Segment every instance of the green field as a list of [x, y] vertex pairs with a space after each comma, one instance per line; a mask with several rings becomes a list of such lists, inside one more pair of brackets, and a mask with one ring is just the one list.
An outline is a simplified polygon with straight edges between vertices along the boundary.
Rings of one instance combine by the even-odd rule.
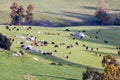
[[[13, 30], [11, 31], [5, 29], [5, 25], [2, 24], [10, 23], [11, 19], [9, 13], [10, 15], [10, 6], [12, 5], [13, 1], [14, 0], [0, 0], [0, 33], [5, 34], [10, 38], [14, 38], [16, 40], [12, 43], [11, 50], [9, 51], [1, 49], [0, 50], [0, 80], [23, 80], [23, 76], [28, 73], [30, 74], [38, 80], [82, 80], [82, 73], [86, 70], [86, 66], [90, 66], [95, 70], [103, 71], [103, 68], [101, 64], [102, 57], [103, 56], [107, 54], [111, 54], [116, 57], [119, 62], [120, 62], [120, 57], [117, 53], [117, 51], [116, 47], [120, 45], [120, 26], [90, 26], [92, 25], [96, 25], [96, 19], [94, 16], [98, 2], [98, 0], [17, 0], [19, 4], [26, 8], [29, 4], [33, 4], [34, 6], [34, 18], [36, 22], [36, 23], [45, 22], [49, 22], [55, 25], [60, 23], [67, 24], [70, 26], [66, 27], [61, 26], [53, 27], [44, 27], [39, 25], [35, 26], [36, 25], [32, 26], [32, 30], [27, 30], [21, 26], [12, 26], [9, 28], [18, 27], [20, 31]], [[52, 55], [46, 55], [38, 54], [34, 52], [30, 51], [27, 51], [21, 48], [20, 49], [20, 44], [16, 43], [16, 41], [18, 41], [22, 42], [24, 40], [15, 37], [15, 34], [18, 34], [22, 36], [27, 37], [27, 34], [30, 34], [32, 36], [36, 36], [38, 41], [45, 40], [49, 42], [48, 46], [32, 46], [35, 48], [45, 51], [49, 51], [53, 53]], [[105, 2], [109, 5], [112, 12], [118, 13], [120, 10], [120, 0], [105, 0]], [[87, 31], [85, 33], [86, 37], [82, 39], [76, 38], [74, 41], [71, 37], [70, 39], [70, 35], [71, 33], [75, 33], [78, 31], [82, 31], [85, 30]], [[21, 50], [26, 54], [22, 57], [18, 57], [12, 56], [13, 52], [18, 51], [19, 51]], [[60, 36], [56, 35], [46, 35], [45, 32], [54, 33], [60, 33]], [[51, 66], [51, 62], [62, 63], [63, 65], [64, 66], [52, 65]], [[50, 43], [54, 41], [57, 45], [58, 43], [59, 47], [54, 49], [54, 45]], [[82, 45], [84, 44], [90, 47], [87, 51]], [[72, 44], [74, 48], [66, 49], [66, 46], [68, 46]], [[108, 40], [109, 42], [108, 44], [104, 44], [104, 40]], [[102, 55], [102, 56], [99, 56], [95, 55], [95, 52]], [[60, 43], [65, 43], [65, 45], [59, 46]], [[102, 31], [97, 34], [95, 33], [99, 30], [101, 30]], [[70, 31], [68, 32], [64, 30], [66, 29], [70, 29]], [[33, 60], [34, 57], [38, 59], [38, 61]], [[79, 45], [74, 44], [78, 41]], [[99, 37], [97, 38], [99, 39], [95, 39], [95, 36]], [[100, 48], [97, 52], [96, 48]], [[95, 50], [91, 51], [91, 49], [92, 48]], [[66, 57], [67, 56], [70, 58], [66, 59]], [[56, 50], [59, 52], [54, 52]], [[40, 34], [37, 33], [40, 32]], [[92, 38], [89, 37], [92, 36]], [[71, 54], [68, 53], [71, 52]]]
[[[5, 25], [1, 25], [0, 28], [0, 33], [6, 34], [8, 37], [13, 38], [15, 39], [15, 43], [14, 41], [12, 45], [10, 51], [6, 51], [2, 50], [0, 52], [0, 80], [22, 80], [24, 75], [27, 73], [31, 74], [33, 76], [39, 80], [82, 80], [82, 72], [85, 71], [86, 66], [90, 66], [95, 69], [101, 70], [102, 71], [103, 69], [101, 64], [102, 56], [107, 54], [111, 54], [115, 56], [116, 57], [119, 62], [120, 60], [120, 58], [117, 53], [116, 46], [119, 46], [120, 44], [120, 36], [119, 38], [120, 31], [120, 27], [110, 26], [85, 26], [79, 27], [81, 26], [75, 27], [55, 28], [48, 27], [50, 28], [44, 27], [32, 27], [32, 31], [30, 30], [26, 30], [26, 29], [19, 26], [17, 27], [21, 30], [19, 31], [15, 31], [17, 30], [11, 31], [9, 31], [5, 29]], [[26, 51], [20, 48], [20, 44], [17, 44], [16, 42], [17, 40], [22, 41], [24, 40], [16, 38], [15, 38], [14, 34], [19, 34], [23, 36], [27, 36], [25, 35], [29, 33], [31, 35], [39, 37], [36, 39], [39, 40], [45, 40], [49, 42], [48, 46], [37, 46], [39, 47], [34, 46], [34, 47], [44, 51], [49, 51], [53, 52], [53, 55], [42, 55], [34, 53], [35, 52]], [[72, 33], [74, 33], [77, 31], [83, 31], [81, 30], [86, 30], [85, 34], [86, 36], [86, 38], [82, 39], [78, 39], [78, 38], [75, 40], [72, 39], [68, 36]], [[82, 48], [82, 44], [86, 44], [87, 45], [91, 48], [99, 48], [99, 49], [98, 53], [103, 55], [100, 57], [95, 55], [95, 52], [90, 50], [91, 49], [87, 50], [83, 47]], [[18, 57], [12, 56], [12, 54], [14, 51], [18, 51], [20, 50], [24, 51], [25, 55], [22, 57]], [[63, 46], [58, 46], [60, 47], [56, 49], [51, 43], [53, 41], [57, 44], [64, 42], [67, 45]], [[50, 65], [51, 62], [59, 62], [65, 65], [62, 66], [58, 66]], [[45, 32], [49, 32], [60, 33], [60, 36], [56, 35], [46, 35]], [[98, 39], [95, 39], [96, 34], [95, 34], [99, 29], [103, 30], [98, 34]], [[75, 47], [68, 49], [66, 49], [66, 46], [71, 44]], [[35, 57], [39, 59], [39, 61], [36, 61], [31, 58]], [[104, 40], [108, 40], [109, 42], [108, 44], [104, 44]], [[70, 32], [63, 31], [68, 28], [70, 29]], [[75, 42], [79, 42], [79, 46], [75, 45]], [[69, 59], [66, 59], [66, 56], [69, 56]], [[42, 33], [38, 34], [39, 30]], [[69, 51], [71, 51], [71, 54], [68, 54]], [[56, 50], [59, 52], [54, 52], [54, 50]], [[92, 38], [89, 38], [89, 36], [92, 36]], [[71, 66], [67, 65], [70, 64], [71, 64]], [[13, 25], [11, 28], [14, 27]]]
[[[94, 24], [92, 23], [96, 20], [94, 16], [93, 16], [95, 12], [97, 4], [98, 4], [98, 0], [17, 0], [19, 4], [24, 6], [26, 8], [29, 4], [33, 4], [35, 8], [34, 10], [34, 14], [35, 20], [39, 21], [44, 20], [46, 20], [52, 22], [61, 22], [65, 23], [76, 22], [86, 22], [83, 24]], [[6, 23], [10, 23], [10, 19], [11, 20], [9, 15], [10, 11], [10, 6], [11, 6], [13, 2], [12, 1], [14, 0], [0, 0], [0, 24]], [[105, 0], [106, 2], [114, 12], [118, 12], [120, 11], [119, 7], [120, 9], [120, 1], [118, 0]]]

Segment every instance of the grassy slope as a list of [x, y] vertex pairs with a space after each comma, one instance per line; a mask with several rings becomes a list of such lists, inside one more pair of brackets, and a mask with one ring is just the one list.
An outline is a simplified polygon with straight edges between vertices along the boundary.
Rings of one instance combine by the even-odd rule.
[[[53, 54], [55, 56], [46, 56], [34, 54], [33, 52], [28, 52], [24, 50], [25, 54], [26, 53], [24, 57], [15, 57], [11, 56], [13, 51], [17, 51], [21, 50], [20, 45], [19, 45], [14, 42], [12, 46], [11, 51], [0, 51], [0, 80], [4, 80], [2, 79], [9, 80], [21, 80], [23, 76], [25, 73], [29, 73], [36, 77], [39, 80], [81, 80], [82, 73], [85, 69], [85, 66], [91, 66], [94, 68], [98, 69], [102, 69], [101, 62], [102, 57], [95, 56], [94, 52], [88, 51], [85, 50], [82, 46], [83, 43], [87, 45], [92, 48], [94, 48], [98, 47], [99, 49], [99, 53], [103, 55], [110, 53], [117, 57], [117, 58], [120, 62], [120, 58], [117, 54], [117, 50], [114, 48], [119, 45], [120, 41], [120, 37], [118, 37], [120, 32], [120, 28], [118, 27], [92, 27], [88, 26], [78, 27], [72, 27], [68, 28], [72, 31], [68, 32], [63, 31], [67, 28], [51, 28], [39, 27], [35, 27], [31, 30], [33, 31], [28, 31], [22, 28], [20, 28], [20, 32], [14, 31], [10, 32], [5, 30], [4, 26], [0, 26], [0, 32], [5, 34], [10, 37], [15, 38], [15, 40], [21, 40], [14, 37], [14, 34], [20, 34], [24, 36], [24, 35], [28, 33], [30, 34], [38, 37], [38, 40], [47, 40], [49, 43], [53, 41], [55, 41], [58, 45], [60, 42], [64, 42], [67, 44], [65, 45], [73, 44], [74, 46], [74, 48], [70, 49], [67, 50], [65, 46], [62, 46], [56, 50], [59, 52], [55, 53], [53, 51], [56, 49], [52, 46], [54, 45], [49, 44], [49, 46], [45, 47], [36, 47], [40, 49], [40, 50], [51, 51], [53, 52]], [[77, 40], [73, 40], [69, 38], [69, 34], [77, 31], [79, 30], [86, 30], [86, 38], [82, 40], [76, 39]], [[93, 38], [91, 39], [90, 40], [89, 36], [95, 36], [95, 32], [99, 29], [102, 29], [102, 31], [99, 35], [99, 39], [97, 40]], [[63, 67], [59, 66], [51, 66], [50, 63], [51, 61], [60, 62], [64, 64], [64, 66]], [[46, 32], [58, 32], [62, 35], [58, 36], [54, 36], [50, 35], [48, 36], [44, 34]], [[107, 40], [111, 43], [107, 45], [103, 44], [103, 41], [107, 39]], [[39, 60], [38, 62], [37, 62], [31, 59], [36, 56]], [[75, 42], [78, 41], [80, 45], [79, 46], [75, 46]], [[70, 50], [72, 53], [70, 56], [68, 53]], [[64, 58], [68, 55], [69, 55], [69, 59]], [[68, 63], [72, 64], [72, 66], [67, 66]], [[40, 33], [42, 34], [37, 34], [38, 31], [42, 32]]]
[[[16, 0], [25, 7], [29, 4], [30, 4], [30, 3], [34, 5], [35, 9], [34, 11], [34, 15], [36, 20], [48, 20], [54, 22], [64, 22], [73, 21], [80, 22], [88, 20], [88, 22], [94, 20], [93, 16], [91, 15], [94, 15], [96, 4], [97, 6], [98, 0], [51, 0], [53, 1], [47, 0], [41, 0], [43, 1], [37, 0]], [[13, 0], [0, 0], [0, 5], [1, 3], [0, 8], [1, 6], [0, 11], [0, 23], [6, 23], [10, 22], [9, 12], [10, 12], [9, 6], [11, 5]], [[119, 10], [120, 4], [119, 6], [120, 2], [119, 0], [106, 0], [106, 1], [110, 6], [111, 9], [114, 9], [114, 11], [119, 11], [120, 9]], [[92, 16], [92, 20], [91, 18]]]

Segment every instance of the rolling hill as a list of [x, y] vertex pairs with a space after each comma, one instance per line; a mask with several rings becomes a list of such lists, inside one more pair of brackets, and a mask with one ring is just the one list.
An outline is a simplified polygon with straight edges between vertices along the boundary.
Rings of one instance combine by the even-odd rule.
[[[94, 24], [95, 25], [94, 21], [96, 21], [96, 18], [93, 16], [95, 12], [97, 4], [98, 4], [98, 0], [51, 0], [53, 1], [47, 0], [34, 0], [36, 1], [32, 0], [17, 0], [19, 4], [24, 6], [26, 8], [29, 4], [33, 4], [35, 8], [34, 11], [34, 15], [36, 22], [36, 26], [39, 22], [43, 21], [48, 22], [59, 22], [64, 23], [70, 25], [90, 25]], [[10, 8], [8, 8], [12, 5], [13, 1], [12, 3], [13, 0], [0, 0], [1, 5], [0, 6], [1, 7], [0, 10], [0, 24], [8, 23], [10, 22], [10, 18], [9, 14], [10, 12]], [[119, 6], [120, 2], [119, 0], [105, 0], [106, 2], [114, 12], [119, 12], [120, 10], [120, 4]]]

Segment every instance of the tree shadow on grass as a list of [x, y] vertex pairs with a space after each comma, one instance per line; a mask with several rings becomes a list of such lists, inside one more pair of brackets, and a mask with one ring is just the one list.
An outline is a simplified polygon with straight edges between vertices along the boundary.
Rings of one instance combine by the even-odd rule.
[[[83, 6], [82, 8], [90, 10], [96, 10], [97, 8], [98, 7], [87, 6]], [[110, 9], [113, 11], [120, 11], [120, 9]]]
[[[87, 66], [88, 65], [84, 65], [76, 63], [66, 60], [60, 58], [53, 55], [43, 55], [39, 53], [36, 53], [32, 51], [25, 51], [28, 53], [33, 55], [37, 55], [47, 60], [49, 60], [53, 62], [62, 63], [63, 65], [67, 65], [72, 67], [81, 68], [85, 69]], [[95, 70], [101, 70], [103, 69], [93, 68]]]
[[[58, 18], [57, 20], [62, 21], [60, 22], [53, 22], [46, 20], [35, 20], [33, 23], [33, 25], [38, 26], [55, 27], [59, 27], [74, 26], [89, 25], [100, 25], [101, 24], [94, 16], [94, 15], [85, 14], [77, 13], [73, 12], [61, 11], [61, 13], [49, 12], [42, 12], [44, 13], [56, 15], [61, 15], [69, 18], [69, 19]], [[78, 19], [78, 21], [76, 21], [70, 18], [73, 18]], [[23, 24], [26, 25], [26, 23]]]
[[[75, 37], [76, 40], [85, 41], [86, 42], [96, 43], [96, 44], [103, 44], [103, 45], [108, 45], [108, 46], [118, 46], [119, 43], [120, 43], [120, 41], [119, 40], [120, 38], [116, 36], [114, 36], [114, 38], [113, 37], [110, 37], [110, 33], [108, 33], [108, 34], [106, 33], [106, 35], [105, 35], [106, 37], [103, 37], [103, 35], [102, 32], [106, 32], [106, 30], [110, 30], [110, 28], [107, 29], [101, 29], [101, 31], [100, 34], [96, 34], [97, 31], [100, 29], [94, 29], [94, 30], [85, 30], [86, 32], [84, 33], [86, 36], [85, 38], [81, 39], [79, 37]], [[71, 30], [69, 32], [70, 32], [72, 33], [75, 34], [76, 32], [78, 32], [78, 31], [82, 31], [82, 30]], [[109, 43], [104, 43], [105, 40], [107, 40]], [[71, 39], [69, 35], [67, 36], [66, 37]], [[97, 35], [98, 39], [95, 38]], [[90, 36], [93, 38], [90, 38]], [[60, 30], [63, 31], [63, 30]], [[117, 29], [119, 29], [117, 28]], [[112, 38], [110, 39], [110, 38]], [[112, 34], [112, 33], [111, 33]], [[113, 40], [114, 39], [114, 40]]]
[[38, 76], [49, 77], [58, 79], [71, 80], [77, 80], [79, 79], [69, 78], [60, 77], [48, 75], [41, 75], [31, 74], [34, 76]]
[[94, 54], [97, 52], [98, 54], [105, 55], [110, 54], [116, 57], [116, 58], [120, 58], [120, 56], [117, 54], [110, 52], [111, 53], [105, 52], [97, 51], [86, 50], [82, 50], [85, 51], [92, 53], [92, 54], [89, 55], [97, 56]]

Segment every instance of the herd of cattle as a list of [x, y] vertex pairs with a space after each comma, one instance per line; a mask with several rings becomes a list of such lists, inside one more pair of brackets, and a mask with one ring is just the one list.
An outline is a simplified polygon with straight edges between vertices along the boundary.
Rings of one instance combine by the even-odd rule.
[[[38, 41], [37, 38], [38, 37], [32, 36], [31, 35], [26, 33], [27, 34], [27, 38], [26, 36], [19, 35], [21, 34], [16, 34], [14, 35], [15, 38], [14, 39], [12, 38], [10, 38], [10, 39], [13, 44], [15, 42], [22, 45], [20, 47], [26, 50], [29, 50], [39, 54], [48, 55], [53, 55], [53, 52], [43, 51], [35, 48], [32, 46], [38, 46], [36, 47], [43, 46], [48, 46], [49, 44], [53, 45], [54, 49], [55, 49], [54, 52], [58, 52], [57, 48], [59, 48], [59, 46], [66, 46], [66, 49], [73, 48], [75, 46], [79, 46], [79, 45], [83, 47], [85, 50], [89, 50], [94, 52], [95, 54], [96, 55], [101, 56], [100, 52], [99, 54], [99, 49], [98, 47], [94, 48], [91, 47], [86, 44], [82, 44], [78, 42], [72, 43], [68, 45], [69, 44], [64, 43], [64, 41], [58, 44], [55, 44], [57, 43], [53, 41], [49, 42], [46, 40], [42, 41]], [[5, 26], [6, 30], [11, 31], [9, 32], [14, 31], [20, 31], [19, 27]], [[2, 44], [5, 43], [6, 43], [6, 38], [4, 42], [3, 38], [1, 37], [2, 35], [1, 33], [0, 35], [0, 41], [2, 41], [2, 43], [0, 43], [0, 48], [2, 48], [6, 49], [6, 44]], [[16, 52], [16, 50], [13, 54], [13, 56], [23, 56], [24, 54], [24, 52], [20, 50], [21, 51]], [[45, 35], [55, 35], [60, 36], [60, 33], [49, 32], [45, 32]], [[70, 38], [74, 39], [72, 40], [78, 39], [79, 36], [76, 36], [75, 33], [72, 33], [68, 36], [70, 36]], [[16, 38], [20, 38], [22, 39], [24, 40], [22, 42], [15, 40], [15, 39]], [[105, 44], [109, 44], [109, 41], [108, 40], [104, 40], [103, 43]], [[52, 62], [51, 65], [57, 65], [55, 64], [62, 65], [61, 63], [56, 63]], [[24, 29], [29, 30], [31, 31], [32, 29], [32, 27], [27, 27]], [[101, 31], [100, 29], [96, 31], [96, 35], [100, 33], [102, 30]], [[115, 48], [118, 49], [118, 54], [120, 54], [120, 47]], [[96, 40], [100, 38], [97, 36], [94, 37]], [[86, 30], [84, 30], [83, 29], [82, 34], [86, 32]], [[68, 50], [68, 53], [71, 54], [72, 54], [72, 52]], [[69, 59], [69, 55], [68, 56], [67, 54], [66, 59]], [[82, 39], [86, 37], [84, 36], [85, 37], [80, 37], [80, 39]], [[93, 36], [89, 36], [89, 38], [93, 38]], [[68, 29], [64, 30], [67, 31], [71, 31]], [[23, 29], [25, 27], [24, 25]], [[81, 32], [79, 31], [78, 31], [79, 33]]]

